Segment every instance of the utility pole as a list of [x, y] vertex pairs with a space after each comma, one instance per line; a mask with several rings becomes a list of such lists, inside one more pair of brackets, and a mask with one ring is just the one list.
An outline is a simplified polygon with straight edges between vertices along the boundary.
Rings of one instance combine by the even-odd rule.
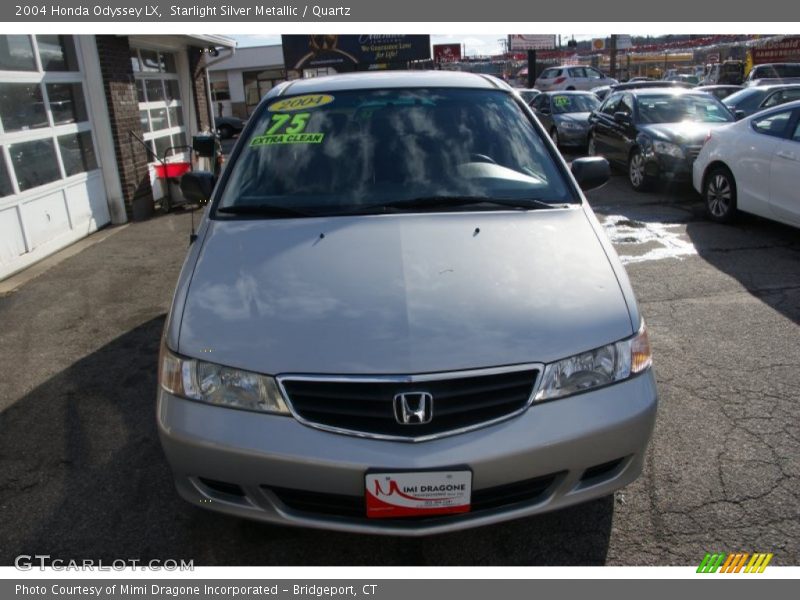
[[610, 37], [610, 52], [609, 56], [610, 62], [610, 78], [617, 78], [617, 35], [613, 33]]
[[527, 72], [527, 86], [529, 89], [533, 89], [536, 78], [536, 49], [529, 49], [527, 52], [528, 63]]

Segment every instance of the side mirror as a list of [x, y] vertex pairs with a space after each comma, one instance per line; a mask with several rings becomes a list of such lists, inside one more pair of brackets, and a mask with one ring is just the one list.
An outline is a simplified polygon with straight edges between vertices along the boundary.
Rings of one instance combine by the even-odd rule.
[[745, 111], [741, 110], [736, 110], [734, 113], [735, 118], [737, 121], [742, 119], [747, 116], [746, 115]]
[[181, 191], [184, 197], [187, 201], [200, 204], [204, 204], [208, 202], [211, 196], [214, 187], [215, 181], [213, 173], [206, 171], [191, 171], [184, 174], [181, 179], [180, 186]]
[[615, 122], [626, 125], [630, 125], [632, 123], [632, 119], [630, 115], [626, 113], [622, 112], [614, 112], [614, 118]]
[[577, 182], [582, 190], [586, 191], [600, 187], [609, 181], [610, 177], [610, 167], [608, 161], [602, 157], [586, 157], [573, 160], [571, 167], [571, 171]]

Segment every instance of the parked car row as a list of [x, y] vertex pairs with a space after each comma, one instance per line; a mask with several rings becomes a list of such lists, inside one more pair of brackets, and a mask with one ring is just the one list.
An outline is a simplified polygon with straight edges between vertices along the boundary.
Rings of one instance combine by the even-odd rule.
[[[625, 169], [631, 187], [638, 191], [647, 191], [658, 181], [691, 181], [704, 200], [708, 216], [714, 221], [729, 222], [739, 210], [800, 227], [800, 85], [785, 84], [744, 88], [720, 100], [714, 89], [653, 86], [638, 88], [634, 85], [615, 87], [601, 104], [588, 92], [545, 92], [533, 99], [531, 108], [556, 144], [563, 146], [584, 145], [589, 156], [603, 156], [612, 164]], [[731, 88], [740, 86], [708, 86], [714, 88]]]

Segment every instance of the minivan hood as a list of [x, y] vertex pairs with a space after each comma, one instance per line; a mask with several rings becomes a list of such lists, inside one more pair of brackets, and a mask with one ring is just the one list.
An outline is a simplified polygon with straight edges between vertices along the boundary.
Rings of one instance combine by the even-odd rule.
[[627, 307], [614, 272], [582, 207], [524, 212], [443, 213], [269, 220], [210, 220], [194, 270], [183, 311], [177, 351], [184, 355], [268, 374], [297, 373], [334, 374], [409, 374], [550, 361], [630, 336], [633, 331]]

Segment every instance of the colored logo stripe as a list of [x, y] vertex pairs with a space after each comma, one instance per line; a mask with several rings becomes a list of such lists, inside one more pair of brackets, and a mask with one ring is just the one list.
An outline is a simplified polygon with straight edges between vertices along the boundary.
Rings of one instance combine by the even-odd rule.
[[706, 553], [696, 572], [701, 573], [715, 573], [719, 570], [720, 573], [738, 573], [743, 571], [745, 573], [763, 573], [773, 557], [774, 553], [755, 553], [751, 555], [748, 553], [740, 552], [731, 554], [721, 553]]
[[697, 570], [698, 573], [715, 573], [726, 558], [726, 553], [713, 553], [715, 554], [706, 553], [704, 558]]
[[766, 567], [772, 559], [773, 555], [772, 553], [762, 554], [754, 554], [744, 571], [746, 573], [763, 573]]

